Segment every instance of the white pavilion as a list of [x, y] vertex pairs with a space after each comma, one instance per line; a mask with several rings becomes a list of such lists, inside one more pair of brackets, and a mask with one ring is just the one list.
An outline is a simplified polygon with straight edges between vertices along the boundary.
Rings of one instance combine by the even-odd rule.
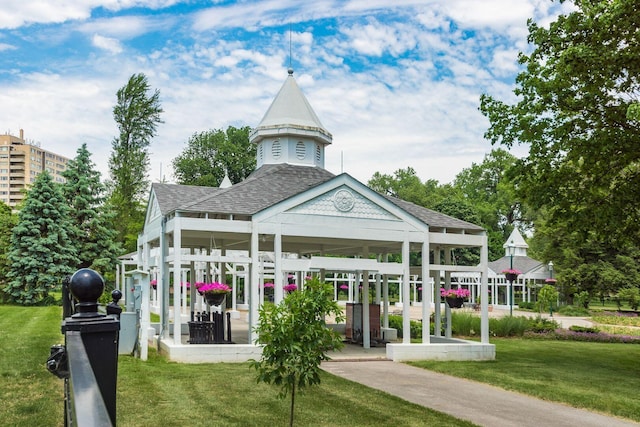
[[[372, 286], [376, 299], [362, 305], [363, 330], [369, 330], [369, 307], [381, 307], [381, 329], [388, 332], [388, 283], [393, 280], [401, 284], [403, 340], [386, 343], [386, 358], [396, 361], [430, 359], [465, 360], [491, 360], [495, 358], [495, 347], [489, 343], [488, 310], [488, 250], [485, 230], [476, 225], [447, 216], [402, 200], [377, 193], [346, 173], [335, 175], [324, 168], [325, 151], [332, 142], [332, 136], [320, 121], [289, 70], [288, 76], [262, 120], [250, 135], [250, 141], [257, 145], [257, 168], [248, 178], [233, 185], [227, 180], [218, 188], [154, 183], [151, 188], [144, 227], [138, 239], [137, 268], [144, 280], [157, 279], [156, 291], [143, 291], [142, 328], [151, 332], [149, 339], [172, 360], [189, 362], [243, 361], [259, 357], [261, 350], [253, 328], [257, 323], [259, 306], [264, 302], [263, 283], [275, 283], [273, 299], [276, 304], [284, 298], [283, 285], [292, 280], [302, 287], [306, 276], [318, 276], [321, 280], [341, 274], [354, 276], [367, 297]], [[188, 288], [180, 284], [205, 280], [226, 281], [231, 276], [233, 322], [248, 324], [242, 337], [234, 337], [235, 344], [189, 344], [184, 338], [190, 312], [204, 307], [193, 286]], [[429, 335], [431, 307], [435, 307], [437, 325], [451, 313], [448, 305], [441, 309], [439, 287], [452, 287], [451, 275], [471, 272], [477, 279], [477, 292], [483, 295], [481, 307], [481, 342], [451, 339], [450, 330], [442, 337]], [[422, 344], [410, 343], [410, 289], [417, 282], [427, 284], [421, 287]], [[466, 266], [453, 264], [450, 250], [462, 247], [479, 248], [481, 259], [480, 265]], [[160, 315], [160, 328], [150, 330], [147, 310], [155, 304]], [[419, 253], [420, 266], [410, 266], [410, 253]], [[369, 333], [362, 336], [362, 346], [367, 349], [371, 344]], [[389, 262], [389, 254], [399, 254], [401, 262]], [[185, 305], [187, 292], [190, 296], [189, 306]]]

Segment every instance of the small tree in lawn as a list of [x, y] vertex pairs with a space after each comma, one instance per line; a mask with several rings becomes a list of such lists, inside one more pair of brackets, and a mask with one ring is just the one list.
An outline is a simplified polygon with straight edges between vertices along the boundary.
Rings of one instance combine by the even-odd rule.
[[336, 322], [344, 321], [341, 308], [333, 298], [333, 289], [331, 285], [312, 279], [307, 282], [303, 290], [290, 292], [279, 305], [265, 304], [260, 308], [258, 325], [255, 329], [259, 336], [255, 343], [264, 344], [261, 360], [252, 360], [251, 366], [258, 371], [257, 381], [280, 386], [279, 397], [283, 398], [291, 394], [290, 417], [290, 426], [293, 426], [296, 389], [320, 383], [320, 362], [331, 359], [325, 354], [331, 350], [343, 348], [342, 335], [326, 327], [325, 316], [335, 316]]
[[60, 285], [63, 279], [74, 271], [78, 261], [76, 249], [71, 240], [69, 233], [73, 228], [68, 218], [68, 209], [58, 184], [54, 183], [47, 171], [40, 173], [27, 195], [24, 204], [18, 216], [18, 222], [12, 233], [9, 257], [10, 269], [8, 274], [9, 282], [3, 290], [9, 301], [23, 305], [45, 304], [53, 302], [49, 296], [50, 291]]
[[538, 307], [539, 313], [541, 314], [543, 310], [546, 310], [546, 308], [550, 308], [550, 313], [553, 310], [551, 309], [553, 302], [557, 301], [559, 293], [553, 286], [549, 285], [544, 285], [538, 294], [538, 299], [536, 303]]

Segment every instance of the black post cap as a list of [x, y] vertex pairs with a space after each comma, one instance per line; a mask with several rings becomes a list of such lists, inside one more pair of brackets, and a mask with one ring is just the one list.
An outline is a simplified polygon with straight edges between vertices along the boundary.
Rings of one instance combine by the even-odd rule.
[[98, 300], [104, 291], [105, 285], [104, 280], [100, 274], [93, 270], [88, 268], [84, 268], [75, 272], [72, 276], [69, 283], [69, 290], [78, 302], [76, 306], [77, 313], [71, 317], [96, 317], [101, 315], [98, 312]]

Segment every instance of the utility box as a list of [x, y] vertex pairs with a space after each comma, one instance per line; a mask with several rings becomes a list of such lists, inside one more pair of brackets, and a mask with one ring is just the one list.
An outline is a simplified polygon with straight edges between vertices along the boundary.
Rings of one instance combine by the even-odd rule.
[[125, 289], [126, 287], [125, 300], [126, 305], [125, 307], [127, 312], [134, 312], [141, 309], [141, 284], [135, 284], [133, 277], [127, 277], [125, 280]]
[[135, 348], [138, 336], [138, 329], [137, 325], [139, 324], [137, 316], [138, 316], [137, 312], [122, 312], [120, 315], [120, 328], [119, 337], [118, 354], [132, 354]]
[[120, 338], [118, 348], [118, 354], [132, 354], [136, 346], [138, 339], [140, 326], [141, 290], [141, 285], [135, 283], [133, 277], [127, 277], [125, 281], [126, 299], [126, 310], [120, 314]]

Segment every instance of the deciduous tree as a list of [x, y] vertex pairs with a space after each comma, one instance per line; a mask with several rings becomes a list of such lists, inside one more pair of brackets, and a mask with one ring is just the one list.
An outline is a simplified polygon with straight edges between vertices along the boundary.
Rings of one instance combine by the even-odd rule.
[[534, 46], [530, 54], [520, 53], [520, 62], [525, 69], [517, 76], [515, 93], [517, 102], [510, 104], [485, 95], [481, 98], [481, 110], [491, 121], [486, 136], [493, 142], [508, 146], [521, 143], [530, 145], [529, 155], [519, 163], [519, 196], [536, 210], [545, 207], [550, 225], [566, 226], [579, 233], [595, 232], [599, 240], [640, 246], [640, 166], [640, 124], [636, 112], [640, 82], [640, 15], [637, 0], [575, 0], [576, 11], [559, 17], [546, 28], [530, 20], [528, 41]]
[[264, 345], [260, 361], [252, 361], [251, 366], [256, 369], [258, 382], [280, 385], [280, 397], [291, 396], [290, 415], [290, 426], [293, 426], [296, 390], [302, 388], [320, 383], [320, 363], [324, 360], [330, 360], [326, 352], [343, 347], [341, 335], [326, 326], [325, 320], [326, 316], [334, 316], [337, 323], [343, 321], [342, 310], [333, 299], [333, 287], [316, 279], [306, 281], [304, 289], [289, 293], [279, 305], [266, 304], [261, 307], [256, 331], [259, 336], [257, 343]]
[[225, 132], [220, 129], [197, 133], [191, 136], [184, 151], [177, 157], [173, 161], [174, 174], [178, 183], [186, 185], [211, 186], [219, 186], [227, 172], [231, 182], [236, 183], [241, 181], [254, 171], [256, 164], [256, 147], [249, 142], [249, 127], [236, 128], [230, 125]]
[[112, 111], [119, 130], [119, 135], [112, 141], [112, 152], [109, 159], [110, 179], [109, 187], [110, 191], [109, 204], [115, 208], [118, 237], [127, 250], [134, 250], [137, 236], [143, 222], [144, 210], [142, 203], [148, 189], [149, 148], [152, 139], [156, 134], [158, 124], [162, 123], [160, 116], [163, 111], [159, 98], [160, 94], [157, 89], [152, 93], [145, 74], [133, 74], [126, 85], [117, 91], [117, 104]]

